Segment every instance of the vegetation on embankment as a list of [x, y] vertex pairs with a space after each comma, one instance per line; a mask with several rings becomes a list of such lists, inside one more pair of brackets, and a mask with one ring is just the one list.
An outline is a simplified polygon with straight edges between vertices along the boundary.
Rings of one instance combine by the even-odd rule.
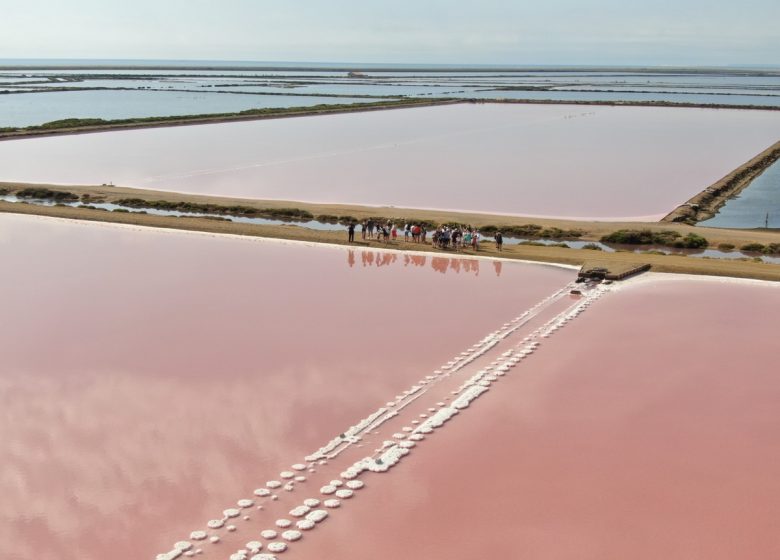
[[[9, 203], [0, 201], [0, 212], [49, 216], [80, 220], [125, 224], [190, 231], [283, 239], [344, 245], [348, 245], [345, 232], [313, 230], [293, 225], [270, 225], [246, 224], [196, 217], [176, 218], [137, 213], [100, 212], [90, 209], [65, 206], [39, 206], [28, 204]], [[598, 260], [618, 266], [640, 262], [652, 265], [652, 271], [663, 272], [725, 276], [780, 281], [780, 265], [769, 264], [750, 260], [735, 260], [694, 258], [677, 255], [638, 254], [629, 252], [598, 252]], [[443, 253], [454, 256], [467, 257], [475, 255], [574, 265], [579, 266], [593, 259], [594, 252], [590, 250], [528, 245], [504, 245], [502, 253], [498, 253], [493, 243], [485, 241], [480, 246], [480, 250], [476, 253], [469, 249], [459, 253], [448, 251]], [[356, 248], [387, 248], [404, 251], [409, 250], [440, 254], [444, 252], [428, 244], [406, 242], [401, 239], [385, 243], [375, 240], [363, 240], [358, 237], [357, 242], [349, 245]]]
[[697, 249], [706, 248], [709, 244], [707, 239], [691, 231], [684, 236], [678, 231], [668, 230], [654, 231], [647, 229], [621, 229], [604, 236], [600, 239], [604, 243], [608, 243], [630, 245], [655, 245], [674, 248]]
[[780, 158], [780, 140], [715, 183], [693, 197], [674, 210], [662, 219], [663, 222], [681, 222], [693, 225], [701, 221], [712, 218], [728, 200], [738, 195], [746, 188], [763, 172]]
[[473, 226], [489, 236], [497, 228], [506, 236], [513, 235], [528, 239], [577, 239], [594, 242], [621, 230], [647, 230], [668, 242], [673, 234], [663, 232], [674, 231], [676, 240], [694, 239], [687, 236], [692, 233], [702, 237], [713, 247], [723, 245], [735, 248], [754, 243], [769, 246], [780, 242], [780, 230], [768, 229], [741, 230], [717, 228], [695, 227], [682, 223], [628, 222], [603, 222], [515, 216], [498, 216], [489, 214], [388, 207], [377, 207], [353, 205], [308, 203], [297, 201], [243, 199], [137, 189], [118, 186], [37, 185], [0, 182], [0, 188], [14, 194], [26, 188], [66, 192], [79, 198], [82, 204], [106, 202], [116, 204], [128, 199], [135, 200], [133, 207], [141, 210], [167, 207], [182, 211], [187, 208], [199, 214], [206, 208], [210, 214], [227, 217], [237, 209], [241, 209], [245, 215], [289, 221], [314, 219], [328, 223], [347, 223], [352, 220], [358, 222], [372, 218], [378, 222], [390, 220], [398, 224], [407, 222], [427, 224], [429, 231], [437, 224], [463, 224]]
[[382, 101], [348, 104], [325, 104], [297, 107], [251, 109], [239, 112], [155, 117], [146, 117], [106, 120], [98, 118], [69, 118], [27, 127], [12, 127], [0, 128], [0, 139], [16, 139], [34, 136], [102, 131], [121, 129], [185, 125], [252, 120], [368, 111], [408, 107], [429, 106], [462, 102], [456, 99], [441, 98], [419, 99], [403, 98]]

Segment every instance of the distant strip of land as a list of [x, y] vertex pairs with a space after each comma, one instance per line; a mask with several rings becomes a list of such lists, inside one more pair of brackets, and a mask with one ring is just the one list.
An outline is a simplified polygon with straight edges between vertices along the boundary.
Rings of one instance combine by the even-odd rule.
[[775, 163], [780, 157], [780, 140], [747, 162], [731, 172], [690, 199], [663, 218], [662, 222], [683, 222], [693, 225], [699, 222], [712, 218], [727, 201], [738, 195], [769, 167]]
[[[0, 189], [17, 191], [22, 188], [47, 188], [68, 192], [84, 201], [118, 202], [129, 199], [138, 200], [136, 207], [157, 207], [162, 201], [169, 205], [210, 205], [215, 208], [254, 208], [259, 216], [288, 215], [332, 216], [360, 221], [370, 218], [394, 220], [398, 225], [404, 222], [449, 223], [468, 224], [483, 230], [537, 227], [559, 232], [560, 239], [598, 240], [621, 231], [639, 232], [652, 238], [685, 240], [690, 235], [706, 238], [710, 247], [740, 247], [755, 244], [767, 246], [780, 244], [780, 229], [741, 230], [695, 227], [684, 223], [579, 221], [388, 207], [303, 203], [291, 201], [241, 199], [183, 194], [107, 186], [86, 186], [26, 185], [0, 183]], [[780, 281], [780, 265], [745, 260], [713, 259], [623, 251], [612, 253], [583, 249], [529, 245], [504, 245], [504, 250], [498, 254], [492, 241], [486, 239], [481, 245], [478, 255], [577, 265], [594, 260], [618, 265], [641, 262], [651, 264], [653, 271], [724, 276]], [[0, 202], [0, 212], [52, 216], [70, 219], [128, 224], [152, 227], [341, 244], [347, 244], [346, 231], [322, 231], [290, 224], [278, 225], [250, 224], [204, 217], [178, 217], [130, 212], [103, 211], [95, 209]], [[400, 240], [386, 244], [372, 240], [364, 241], [357, 232], [355, 247], [375, 246], [400, 250], [421, 250], [439, 254], [443, 251], [428, 245], [403, 242], [401, 231]], [[471, 249], [457, 255], [473, 254]]]
[[0, 140], [20, 139], [46, 136], [103, 132], [119, 130], [181, 126], [323, 115], [442, 105], [467, 104], [486, 104], [499, 103], [508, 104], [651, 107], [776, 111], [780, 111], [780, 106], [711, 104], [659, 101], [610, 101], [509, 99], [441, 98], [418, 99], [414, 98], [398, 98], [364, 103], [321, 105], [285, 108], [252, 109], [235, 113], [224, 113], [135, 118], [107, 120], [97, 118], [65, 119], [34, 126], [0, 128]]

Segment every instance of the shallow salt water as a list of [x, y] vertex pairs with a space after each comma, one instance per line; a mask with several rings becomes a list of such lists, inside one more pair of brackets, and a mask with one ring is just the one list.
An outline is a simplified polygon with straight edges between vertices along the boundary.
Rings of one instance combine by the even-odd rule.
[[606, 107], [471, 104], [248, 122], [114, 132], [0, 142], [1, 180], [81, 184], [113, 183], [124, 186], [241, 197], [484, 211], [522, 215], [614, 219], [659, 218], [771, 145], [780, 137], [780, 112], [636, 107]]
[[534, 354], [525, 358], [473, 405], [425, 440], [393, 473], [365, 477], [368, 490], [343, 507], [317, 539], [299, 544], [295, 558], [381, 559], [470, 558], [517, 558], [589, 560], [613, 559], [728, 560], [735, 558], [772, 558], [780, 556], [780, 540], [775, 521], [780, 513], [780, 484], [777, 479], [780, 382], [776, 374], [775, 316], [780, 309], [780, 290], [775, 284], [658, 277], [641, 279], [588, 305], [587, 311], [544, 341]]
[[[0, 433], [4, 441], [0, 449], [0, 557], [6, 560], [79, 560], [151, 558], [203, 532], [209, 535], [192, 546], [230, 557], [233, 537], [242, 547], [306, 500], [315, 505], [320, 491], [327, 464], [308, 469], [306, 481], [293, 480], [294, 492], [283, 488], [257, 492], [282, 473], [304, 470], [303, 456], [469, 345], [573, 278], [574, 271], [555, 267], [461, 259], [395, 254], [83, 223], [3, 214], [0, 218], [0, 289], [4, 295], [0, 337]], [[365, 490], [352, 483], [355, 495], [343, 503], [359, 503]], [[309, 531], [314, 526], [302, 521], [289, 529]], [[280, 515], [264, 515], [278, 502]]]

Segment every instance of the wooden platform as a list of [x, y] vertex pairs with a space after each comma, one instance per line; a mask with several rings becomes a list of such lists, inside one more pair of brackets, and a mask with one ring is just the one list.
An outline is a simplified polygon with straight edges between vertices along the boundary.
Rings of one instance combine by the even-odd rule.
[[581, 277], [600, 278], [614, 281], [621, 280], [648, 270], [652, 267], [649, 263], [614, 262], [593, 260], [583, 264], [578, 274]]

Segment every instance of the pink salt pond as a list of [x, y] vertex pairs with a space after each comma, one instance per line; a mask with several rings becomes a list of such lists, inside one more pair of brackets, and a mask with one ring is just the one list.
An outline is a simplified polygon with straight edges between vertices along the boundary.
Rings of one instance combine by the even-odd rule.
[[484, 103], [274, 120], [112, 132], [0, 142], [0, 180], [48, 183], [97, 184], [108, 183], [133, 187], [238, 197], [450, 209], [555, 217], [584, 217], [605, 219], [661, 217], [777, 141], [780, 136], [780, 116], [777, 112], [712, 109], [494, 104]]
[[341, 510], [314, 542], [302, 542], [295, 558], [383, 559], [398, 558], [516, 558], [589, 560], [616, 559], [724, 560], [780, 557], [780, 482], [776, 473], [780, 460], [780, 379], [777, 375], [777, 316], [780, 311], [780, 287], [771, 284], [655, 276], [639, 280], [601, 298], [584, 313], [541, 344], [539, 348], [468, 409], [435, 432], [389, 474], [369, 475], [367, 489]]
[[[233, 520], [235, 532], [207, 527], [208, 523], [351, 424], [505, 322], [575, 276], [571, 269], [508, 263], [499, 275], [491, 264], [480, 260], [351, 251], [345, 249], [84, 223], [2, 214], [0, 218], [0, 292], [4, 294], [0, 327], [0, 432], [4, 441], [0, 449], [0, 557], [4, 560], [132, 560], [155, 557], [198, 530], [221, 537], [221, 542], [197, 541], [206, 554], [215, 550], [223, 560], [238, 547], [254, 539], [280, 516], [267, 511], [277, 503], [284, 513], [317, 493], [321, 480], [296, 483], [296, 491], [282, 493], [278, 502], [257, 494], [251, 521]], [[368, 503], [369, 486], [348, 504]], [[433, 325], [447, 326], [447, 336], [432, 336]], [[311, 535], [326, 533], [327, 523]], [[305, 546], [307, 537], [290, 547]]]

